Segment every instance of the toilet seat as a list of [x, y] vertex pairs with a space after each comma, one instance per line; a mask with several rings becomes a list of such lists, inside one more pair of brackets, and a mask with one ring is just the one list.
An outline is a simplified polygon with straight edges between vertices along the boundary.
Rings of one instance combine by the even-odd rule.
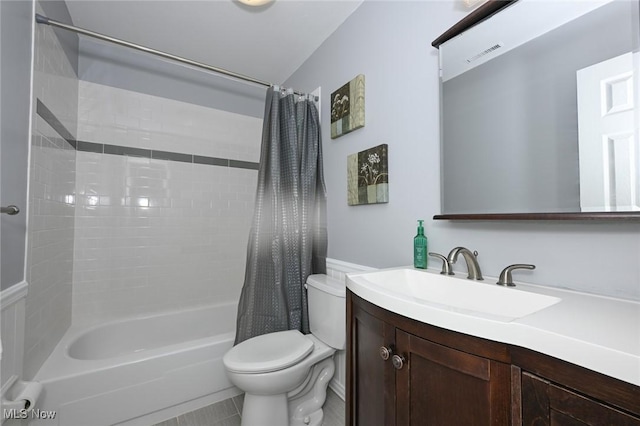
[[314, 346], [313, 341], [297, 330], [289, 330], [266, 334], [249, 339], [233, 347], [224, 357], [224, 364], [229, 371], [239, 373], [266, 373], [281, 370], [291, 366], [308, 356], [313, 350]]

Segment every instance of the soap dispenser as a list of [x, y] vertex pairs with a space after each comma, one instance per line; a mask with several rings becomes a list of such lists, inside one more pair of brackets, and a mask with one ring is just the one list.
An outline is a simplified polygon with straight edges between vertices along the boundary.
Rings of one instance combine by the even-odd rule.
[[417, 234], [414, 239], [414, 268], [427, 269], [427, 239], [425, 235], [424, 236], [423, 220], [418, 220]]

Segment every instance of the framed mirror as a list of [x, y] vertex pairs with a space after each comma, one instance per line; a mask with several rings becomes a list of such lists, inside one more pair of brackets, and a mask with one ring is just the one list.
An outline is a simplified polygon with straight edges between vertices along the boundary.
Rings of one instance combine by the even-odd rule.
[[441, 143], [442, 213], [435, 219], [640, 219], [640, 192], [639, 93], [640, 57], [639, 2], [635, 0], [548, 2], [520, 0], [513, 2], [489, 2], [432, 44], [440, 49], [442, 139]]

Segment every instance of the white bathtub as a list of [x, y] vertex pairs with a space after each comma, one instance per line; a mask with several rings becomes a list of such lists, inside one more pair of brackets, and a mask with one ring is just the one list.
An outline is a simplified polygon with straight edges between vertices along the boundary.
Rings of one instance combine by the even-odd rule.
[[227, 379], [221, 358], [233, 345], [237, 304], [233, 303], [110, 322], [89, 328], [72, 325], [34, 379], [44, 384], [44, 392], [36, 406], [41, 410], [56, 410], [55, 420], [31, 421], [30, 425], [54, 426], [149, 425], [230, 397], [240, 393]]

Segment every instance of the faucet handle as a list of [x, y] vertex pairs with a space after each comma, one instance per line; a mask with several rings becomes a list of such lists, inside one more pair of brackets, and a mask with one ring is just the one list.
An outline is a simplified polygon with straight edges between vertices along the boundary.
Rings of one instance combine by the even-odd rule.
[[512, 264], [503, 269], [503, 270], [500, 274], [498, 282], [495, 284], [511, 287], [515, 286], [512, 279], [512, 271], [518, 269], [523, 269], [534, 270], [536, 265], [530, 264]]
[[441, 254], [433, 252], [429, 252], [428, 255], [431, 256], [439, 258], [443, 263], [442, 264], [442, 268], [440, 274], [447, 275], [454, 275], [454, 272], [452, 271], [451, 264], [448, 259], [448, 258], [444, 256]]

